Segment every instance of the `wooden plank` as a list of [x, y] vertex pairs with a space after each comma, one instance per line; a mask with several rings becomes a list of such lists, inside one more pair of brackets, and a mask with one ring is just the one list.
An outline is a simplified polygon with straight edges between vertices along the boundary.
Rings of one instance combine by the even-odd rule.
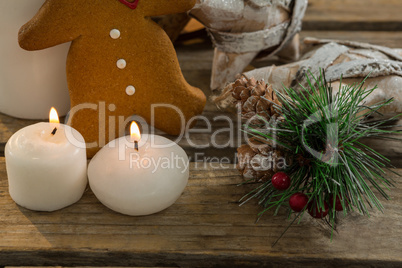
[[[311, 31], [315, 30], [326, 31], [402, 31], [402, 17], [400, 13], [402, 9], [402, 2], [398, 0], [313, 0], [309, 0], [308, 7], [303, 22], [303, 29]], [[198, 31], [204, 27], [194, 19], [186, 26], [184, 33]]]
[[271, 211], [262, 218], [259, 224], [254, 224], [259, 209], [254, 202], [241, 207], [236, 203], [250, 188], [236, 185], [242, 181], [234, 167], [226, 164], [219, 168], [208, 165], [192, 164], [189, 184], [181, 198], [170, 208], [158, 214], [145, 217], [129, 217], [114, 213], [100, 204], [89, 189], [80, 202], [63, 210], [51, 213], [33, 212], [17, 206], [11, 199], [8, 193], [4, 159], [0, 157], [0, 266], [149, 266], [238, 266], [243, 265], [275, 267], [279, 265], [285, 266], [306, 265], [310, 267], [352, 265], [356, 267], [394, 267], [402, 265], [402, 256], [400, 252], [400, 238], [402, 234], [402, 192], [400, 179], [397, 183], [398, 188], [391, 191], [392, 201], [384, 202], [385, 214], [373, 211], [371, 219], [353, 214], [339, 221], [338, 232], [331, 243], [329, 231], [324, 228], [322, 223], [306, 215], [299, 225], [294, 225], [273, 249], [271, 245], [289, 223], [286, 219], [286, 211], [282, 209], [278, 216], [273, 216]]
[[301, 38], [303, 39], [306, 37], [312, 37], [324, 39], [350, 40], [361, 42], [370, 43], [389, 47], [394, 48], [402, 48], [402, 31], [396, 32], [376, 31], [378, 32], [352, 31], [309, 31], [305, 30], [301, 32]]
[[24, 127], [39, 122], [37, 121], [31, 120], [27, 120], [19, 119], [9, 116], [0, 113], [0, 144], [4, 144], [12, 135], [14, 133], [20, 129]]
[[400, 13], [402, 10], [402, 2], [399, 0], [330, 0], [309, 0], [309, 5], [303, 23], [304, 30], [321, 30], [328, 31], [332, 30], [355, 31], [402, 31], [402, 17]]

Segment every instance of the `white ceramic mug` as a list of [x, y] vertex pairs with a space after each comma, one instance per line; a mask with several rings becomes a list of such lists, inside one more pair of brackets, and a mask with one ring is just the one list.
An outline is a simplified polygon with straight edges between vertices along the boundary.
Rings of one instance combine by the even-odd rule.
[[20, 48], [18, 42], [18, 32], [21, 26], [33, 17], [45, 1], [43, 0], [0, 0], [0, 112], [15, 117], [29, 119], [43, 119], [48, 118], [49, 108], [53, 106], [58, 110], [61, 115], [65, 115], [69, 109], [69, 98], [66, 77], [66, 59], [70, 43], [41, 51], [29, 52]]

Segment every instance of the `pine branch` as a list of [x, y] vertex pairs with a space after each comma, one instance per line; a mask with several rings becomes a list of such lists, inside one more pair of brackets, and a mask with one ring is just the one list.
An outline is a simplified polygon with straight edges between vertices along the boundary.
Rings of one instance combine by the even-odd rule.
[[[364, 138], [401, 139], [388, 136], [398, 134], [402, 131], [389, 130], [389, 123], [393, 121], [398, 117], [368, 121], [367, 119], [374, 115], [380, 115], [380, 109], [392, 103], [392, 99], [371, 105], [367, 105], [366, 99], [376, 88], [364, 88], [365, 79], [360, 83], [349, 85], [340, 85], [337, 93], [333, 95], [333, 87], [326, 81], [324, 73], [317, 78], [310, 72], [307, 76], [307, 87], [301, 86], [301, 91], [297, 92], [291, 88], [284, 87], [282, 91], [274, 90], [282, 106], [275, 104], [275, 108], [280, 116], [275, 122], [269, 121], [262, 117], [259, 118], [263, 124], [257, 127], [248, 125], [244, 131], [264, 142], [271, 144], [275, 142], [282, 149], [292, 154], [292, 159], [285, 171], [291, 178], [291, 185], [287, 190], [281, 191], [275, 189], [270, 181], [261, 184], [242, 199], [244, 203], [254, 198], [258, 199], [260, 205], [264, 208], [259, 217], [268, 210], [275, 209], [275, 215], [280, 207], [288, 207], [289, 198], [296, 193], [303, 193], [308, 196], [309, 203], [318, 208], [325, 209], [326, 203], [329, 207], [328, 224], [334, 229], [336, 225], [336, 197], [339, 198], [345, 214], [351, 211], [356, 211], [368, 216], [372, 207], [383, 210], [380, 198], [389, 199], [388, 191], [394, 185], [387, 177], [386, 171], [390, 165], [390, 160], [359, 141]], [[302, 214], [309, 208], [305, 207]]]

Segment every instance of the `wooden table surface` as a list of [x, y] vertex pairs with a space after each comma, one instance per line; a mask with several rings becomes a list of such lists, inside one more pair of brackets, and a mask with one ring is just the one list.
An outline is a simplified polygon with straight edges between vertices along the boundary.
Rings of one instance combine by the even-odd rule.
[[[89, 188], [78, 203], [54, 213], [33, 212], [17, 206], [9, 197], [4, 155], [4, 145], [15, 131], [36, 121], [16, 119], [0, 114], [0, 266], [229, 266], [299, 266], [337, 267], [344, 265], [356, 267], [402, 267], [402, 180], [390, 174], [396, 181], [396, 188], [390, 191], [391, 201], [384, 201], [384, 214], [373, 210], [370, 218], [353, 213], [339, 221], [337, 232], [331, 240], [329, 230], [320, 221], [304, 216], [301, 223], [292, 227], [275, 247], [271, 246], [289, 223], [286, 217], [286, 211], [281, 211], [277, 217], [268, 212], [256, 225], [255, 220], [259, 209], [253, 201], [240, 208], [237, 202], [248, 190], [247, 186], [237, 187], [242, 179], [232, 164], [219, 165], [196, 160], [211, 160], [211, 157], [226, 158], [233, 163], [238, 142], [234, 142], [229, 148], [217, 149], [211, 146], [211, 134], [195, 130], [190, 135], [190, 140], [182, 139], [179, 143], [193, 159], [188, 187], [175, 205], [158, 214], [145, 217], [130, 217], [117, 214], [101, 205]], [[366, 42], [393, 47], [402, 47], [402, 0], [310, 0], [302, 37], [310, 36], [320, 38], [346, 39]], [[177, 51], [183, 72], [189, 83], [201, 88], [208, 96], [213, 51], [209, 43], [200, 41], [177, 45]], [[367, 140], [366, 142], [390, 158], [397, 169], [402, 167], [402, 142], [378, 142]], [[236, 121], [236, 116], [218, 111], [213, 104], [208, 103], [204, 115], [213, 122], [211, 131], [229, 127], [228, 122], [217, 117], [225, 114]], [[220, 145], [231, 141], [226, 132], [215, 137]], [[191, 143], [209, 145], [202, 149], [194, 149]], [[253, 66], [263, 66], [268, 62], [254, 62]], [[196, 128], [204, 128], [205, 124], [199, 123]], [[395, 170], [402, 173], [402, 169]]]

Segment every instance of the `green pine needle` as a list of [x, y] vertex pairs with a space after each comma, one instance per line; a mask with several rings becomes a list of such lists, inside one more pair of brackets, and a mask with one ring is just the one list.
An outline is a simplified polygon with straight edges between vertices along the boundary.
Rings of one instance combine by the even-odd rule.
[[[302, 87], [301, 92], [284, 87], [283, 91], [275, 91], [282, 106], [275, 106], [281, 117], [276, 121], [272, 120], [267, 121], [263, 117], [259, 117], [264, 126], [246, 126], [246, 132], [262, 141], [269, 143], [275, 142], [281, 150], [285, 151], [293, 158], [285, 170], [291, 178], [292, 182], [290, 188], [284, 191], [279, 191], [274, 188], [270, 181], [261, 184], [242, 199], [243, 204], [254, 198], [258, 199], [259, 203], [264, 209], [259, 216], [268, 210], [275, 209], [275, 215], [281, 207], [289, 207], [288, 200], [294, 193], [301, 192], [307, 195], [311, 204], [324, 209], [324, 203], [329, 205], [328, 224], [334, 229], [336, 225], [335, 197], [339, 196], [346, 215], [349, 211], [356, 211], [365, 215], [369, 215], [369, 210], [374, 207], [383, 212], [383, 207], [378, 196], [388, 200], [389, 196], [386, 192], [394, 185], [387, 177], [386, 171], [390, 165], [391, 161], [366, 145], [362, 144], [359, 140], [363, 138], [391, 138], [386, 135], [400, 133], [389, 129], [389, 123], [397, 118], [368, 121], [374, 115], [380, 115], [379, 110], [392, 102], [392, 99], [383, 102], [368, 106], [364, 100], [377, 88], [367, 89], [363, 87], [365, 80], [358, 84], [340, 86], [337, 93], [333, 95], [333, 88], [327, 82], [323, 73], [316, 79], [311, 72], [307, 77], [308, 88]], [[296, 157], [302, 157], [309, 165], [301, 165]], [[305, 207], [301, 214], [309, 208]]]

